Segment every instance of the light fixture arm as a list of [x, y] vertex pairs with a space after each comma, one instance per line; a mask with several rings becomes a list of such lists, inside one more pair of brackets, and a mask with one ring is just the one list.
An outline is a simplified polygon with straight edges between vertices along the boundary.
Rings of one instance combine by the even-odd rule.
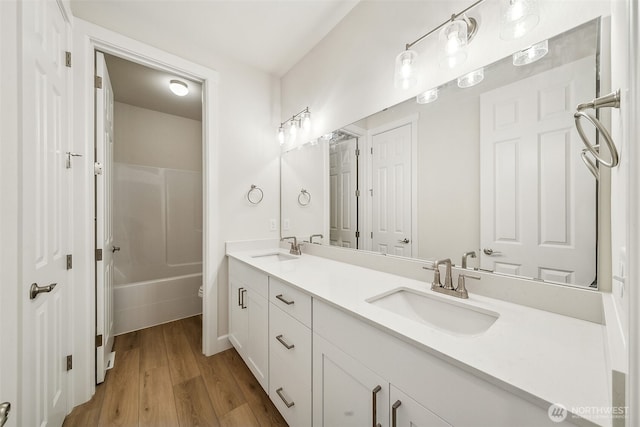
[[306, 107], [305, 109], [295, 114], [289, 119], [288, 119], [283, 122], [281, 122], [280, 127], [283, 128], [287, 123], [292, 122], [292, 123], [296, 121], [297, 120], [301, 120], [303, 114], [310, 114], [309, 107]]
[[[420, 42], [430, 35], [439, 30], [449, 23], [454, 21], [467, 12], [485, 1], [486, 0], [477, 0], [477, 1], [460, 12], [456, 14], [455, 13], [451, 15], [451, 18], [445, 21], [436, 27], [420, 37], [414, 41], [405, 45], [405, 50], [411, 49], [412, 47]], [[463, 17], [469, 28], [468, 36], [469, 40], [473, 37], [477, 28], [477, 21], [473, 18]]]

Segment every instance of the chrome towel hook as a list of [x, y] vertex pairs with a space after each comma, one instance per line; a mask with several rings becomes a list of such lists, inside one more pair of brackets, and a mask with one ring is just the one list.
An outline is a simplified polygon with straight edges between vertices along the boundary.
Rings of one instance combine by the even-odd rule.
[[[609, 132], [600, 121], [599, 119], [585, 112], [586, 109], [613, 108], [620, 108], [620, 89], [614, 92], [586, 103], [582, 103], [577, 106], [577, 110], [574, 117], [576, 128], [580, 137], [586, 148], [582, 150], [581, 157], [586, 166], [597, 179], [599, 179], [599, 165], [611, 168], [616, 167], [619, 162], [619, 154], [614, 142]], [[611, 157], [610, 161], [605, 160], [600, 153], [600, 144], [592, 144], [585, 133], [581, 123], [582, 117], [593, 125], [603, 138]], [[589, 153], [594, 159], [588, 157]]]

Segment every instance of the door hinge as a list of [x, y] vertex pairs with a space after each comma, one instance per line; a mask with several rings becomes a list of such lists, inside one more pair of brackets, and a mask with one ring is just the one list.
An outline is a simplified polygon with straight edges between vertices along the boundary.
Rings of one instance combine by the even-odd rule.
[[95, 162], [94, 165], [94, 175], [102, 175], [103, 171], [103, 167], [102, 163], [98, 162]]
[[373, 154], [373, 147], [370, 148], [370, 153]]
[[371, 231], [370, 236], [373, 240], [373, 232], [372, 233]]
[[97, 335], [95, 339], [96, 343], [96, 348], [98, 348], [102, 346], [103, 344], [103, 335], [101, 334], [99, 335]]
[[98, 76], [95, 76], [95, 88], [102, 89], [102, 77]]
[[66, 358], [66, 369], [67, 371], [72, 370], [73, 366], [72, 355], [67, 355]]
[[72, 269], [72, 256], [73, 255], [69, 254], [67, 255], [66, 256], [66, 269], [68, 270]]
[[71, 52], [67, 51], [65, 53], [65, 66], [71, 68]]
[[358, 238], [360, 237], [360, 232], [358, 231], [355, 232], [355, 237]]
[[95, 252], [95, 260], [98, 261], [102, 261], [103, 259], [103, 254], [102, 249], [96, 249]]
[[355, 192], [355, 196], [358, 197], [360, 197], [360, 190], [356, 190]]
[[355, 153], [356, 157], [360, 156], [360, 150], [358, 147], [355, 151]]

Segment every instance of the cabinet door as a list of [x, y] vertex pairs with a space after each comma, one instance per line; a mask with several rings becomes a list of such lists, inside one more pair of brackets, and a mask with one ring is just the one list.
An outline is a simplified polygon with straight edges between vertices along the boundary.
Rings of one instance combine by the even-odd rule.
[[393, 386], [390, 387], [391, 417], [391, 427], [450, 427], [452, 426], [438, 416], [421, 405], [403, 392]]
[[234, 277], [230, 277], [229, 282], [229, 340], [243, 358], [246, 358], [247, 349], [246, 348], [248, 333], [248, 323], [247, 298], [247, 291], [243, 284]]
[[314, 426], [336, 427], [388, 426], [389, 416], [389, 384], [375, 373], [316, 334], [313, 334], [313, 410]]
[[250, 369], [264, 390], [268, 393], [268, 302], [267, 298], [258, 294], [254, 290], [249, 290], [245, 295], [245, 304], [248, 315], [248, 339], [246, 344], [247, 348], [247, 356], [245, 360]]

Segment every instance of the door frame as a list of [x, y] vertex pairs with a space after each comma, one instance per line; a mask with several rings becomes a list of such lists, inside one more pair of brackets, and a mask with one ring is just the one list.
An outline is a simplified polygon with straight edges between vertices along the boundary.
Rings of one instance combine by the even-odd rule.
[[94, 51], [99, 50], [145, 66], [170, 72], [202, 83], [203, 97], [203, 144], [203, 283], [204, 287], [203, 310], [203, 353], [209, 355], [225, 350], [230, 346], [226, 335], [218, 337], [218, 292], [217, 279], [219, 259], [222, 254], [219, 243], [219, 226], [216, 213], [219, 208], [218, 152], [219, 148], [218, 124], [219, 110], [219, 76], [218, 72], [122, 35], [76, 18], [73, 27], [74, 119], [74, 149], [85, 156], [73, 173], [79, 176], [74, 182], [75, 197], [74, 212], [76, 219], [74, 234], [74, 274], [78, 283], [86, 284], [74, 288], [73, 305], [73, 334], [74, 374], [71, 398], [73, 407], [86, 401], [95, 393], [95, 281], [95, 265], [93, 257], [95, 247], [94, 222], [94, 178], [93, 163], [94, 141]]
[[20, 339], [19, 331], [21, 326], [18, 308], [21, 304], [20, 293], [24, 286], [21, 282], [21, 273], [19, 267], [19, 254], [23, 251], [19, 237], [19, 220], [20, 198], [18, 184], [20, 175], [19, 164], [20, 139], [19, 122], [19, 86], [16, 82], [20, 82], [18, 46], [15, 41], [19, 39], [18, 10], [20, 2], [0, 2], [0, 48], [3, 53], [0, 57], [0, 97], [0, 170], [0, 192], [4, 201], [0, 206], [0, 272], [0, 292], [2, 296], [2, 307], [0, 307], [0, 342], [13, 344], [4, 347], [0, 356], [0, 402], [9, 401], [12, 405], [12, 410], [6, 427], [20, 426], [20, 400], [18, 390]]
[[411, 225], [412, 229], [411, 244], [412, 258], [417, 258], [418, 242], [418, 191], [417, 186], [418, 182], [417, 169], [418, 145], [418, 126], [419, 114], [416, 113], [387, 123], [367, 131], [362, 148], [366, 156], [366, 160], [363, 162], [366, 186], [362, 192], [366, 194], [366, 201], [361, 205], [365, 208], [362, 214], [362, 232], [364, 229], [363, 249], [370, 251], [372, 250], [372, 237], [371, 239], [373, 206], [369, 191], [373, 186], [372, 165], [373, 158], [371, 153], [372, 147], [372, 140], [373, 136], [407, 125], [411, 125], [411, 183], [412, 187], [411, 192]]

